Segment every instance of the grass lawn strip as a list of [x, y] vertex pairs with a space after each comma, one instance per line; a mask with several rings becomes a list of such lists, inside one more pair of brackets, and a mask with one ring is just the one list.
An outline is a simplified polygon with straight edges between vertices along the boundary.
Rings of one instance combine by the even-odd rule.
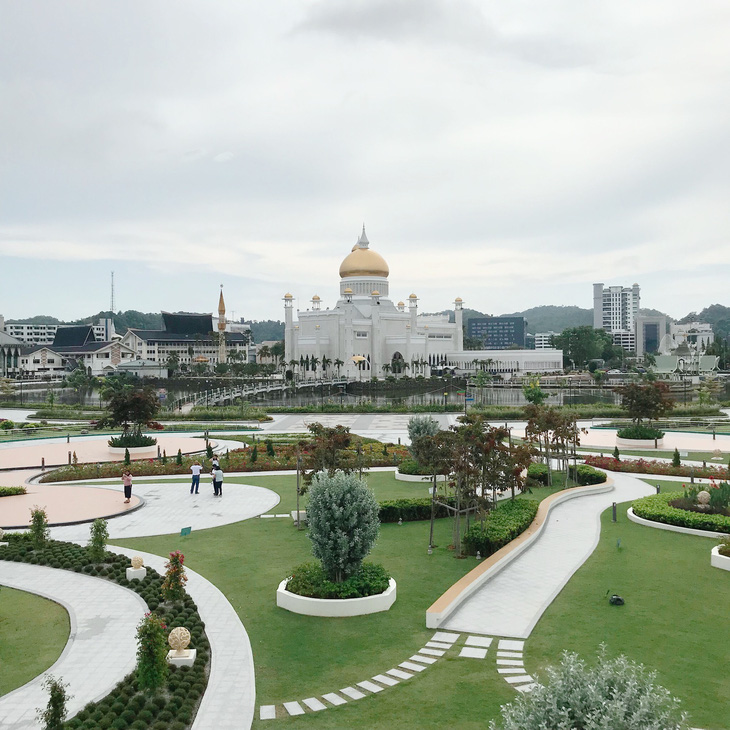
[[2, 660], [0, 664], [0, 696], [20, 687], [52, 666], [60, 656], [69, 638], [70, 622], [66, 609], [51, 600], [23, 591], [2, 587], [0, 591], [0, 646], [2, 650]]

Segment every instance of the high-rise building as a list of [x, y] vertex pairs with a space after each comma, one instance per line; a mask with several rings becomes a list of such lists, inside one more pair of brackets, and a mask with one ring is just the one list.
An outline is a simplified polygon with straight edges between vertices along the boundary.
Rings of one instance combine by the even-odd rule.
[[620, 345], [626, 349], [631, 351], [635, 350], [636, 344], [635, 327], [640, 305], [640, 286], [634, 283], [631, 287], [613, 286], [604, 287], [603, 283], [594, 283], [594, 328], [603, 329], [611, 334], [615, 345]]
[[523, 317], [495, 316], [491, 317], [476, 317], [469, 320], [467, 326], [467, 333], [469, 337], [480, 340], [485, 349], [508, 349], [515, 346], [521, 348], [525, 348], [525, 321]]

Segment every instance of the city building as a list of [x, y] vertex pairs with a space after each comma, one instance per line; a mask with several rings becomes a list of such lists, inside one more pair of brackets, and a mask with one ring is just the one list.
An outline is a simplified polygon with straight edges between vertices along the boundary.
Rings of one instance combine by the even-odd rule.
[[669, 333], [677, 347], [683, 343], [696, 348], [703, 352], [708, 346], [714, 342], [714, 334], [711, 324], [695, 321], [682, 324], [670, 324]]
[[554, 347], [552, 343], [552, 338], [560, 333], [550, 331], [548, 332], [536, 333], [534, 336], [534, 345], [535, 349], [551, 349]]
[[340, 265], [339, 298], [331, 308], [323, 308], [321, 298], [315, 294], [311, 299], [311, 307], [294, 315], [294, 296], [288, 292], [284, 297], [286, 362], [303, 378], [316, 378], [325, 371], [350, 377], [381, 377], [391, 374], [425, 375], [446, 370], [472, 371], [481, 367], [508, 377], [514, 374], [562, 371], [562, 350], [463, 350], [463, 303], [460, 297], [454, 300], [455, 322], [450, 322], [448, 315], [418, 316], [418, 296], [414, 293], [395, 304], [389, 297], [389, 268], [383, 257], [371, 249], [364, 227], [360, 237]]
[[[38, 323], [5, 321], [4, 328], [6, 333], [25, 343], [32, 344], [44, 344], [49, 345], [53, 344], [57, 330], [74, 326], [55, 323]], [[98, 319], [96, 324], [92, 325], [96, 341], [112, 341], [116, 336], [113, 319], [109, 318]]]
[[524, 317], [496, 316], [470, 318], [467, 324], [467, 335], [471, 338], [480, 340], [485, 349], [505, 349], [517, 347], [524, 350], [526, 344], [525, 339], [526, 323]]
[[164, 330], [129, 329], [122, 339], [122, 343], [133, 351], [137, 359], [166, 364], [173, 354], [177, 356], [178, 366], [183, 370], [187, 370], [198, 364], [211, 368], [234, 359], [245, 363], [255, 361], [255, 347], [251, 341], [250, 328], [238, 323], [228, 323], [225, 317], [225, 305], [222, 290], [219, 298], [218, 317], [215, 327], [212, 313], [176, 313], [162, 312]]
[[0, 377], [15, 377], [19, 374], [20, 368], [20, 357], [23, 343], [18, 339], [4, 332], [0, 326]]
[[660, 352], [662, 347], [662, 342], [667, 333], [667, 318], [664, 316], [652, 316], [638, 315], [635, 321], [635, 336], [636, 348], [635, 350], [637, 357], [644, 357], [645, 354], [655, 354]]
[[53, 343], [49, 345], [37, 344], [23, 346], [20, 353], [20, 365], [18, 375], [25, 378], [44, 379], [63, 377], [66, 373], [82, 368], [90, 376], [100, 377], [112, 374], [121, 363], [134, 357], [134, 352], [118, 340], [108, 341], [97, 341], [94, 334], [94, 328], [89, 325], [77, 326], [59, 327], [55, 335]]
[[640, 288], [638, 284], [634, 284], [630, 287], [614, 286], [604, 287], [603, 283], [595, 283], [593, 287], [594, 313], [594, 329], [603, 329], [611, 334], [615, 345], [619, 345], [629, 351], [635, 351], [636, 345], [635, 321], [639, 313], [640, 301]]

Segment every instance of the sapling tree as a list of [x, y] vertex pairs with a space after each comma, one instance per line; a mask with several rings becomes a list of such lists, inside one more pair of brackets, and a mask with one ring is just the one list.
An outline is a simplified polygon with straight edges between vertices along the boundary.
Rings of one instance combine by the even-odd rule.
[[167, 627], [159, 616], [153, 613], [146, 613], [137, 628], [137, 666], [136, 673], [139, 689], [154, 691], [160, 688], [164, 683], [168, 673], [167, 654]]
[[90, 530], [90, 538], [87, 546], [90, 554], [95, 559], [100, 561], [104, 558], [104, 554], [109, 534], [106, 520], [99, 518], [92, 523]]
[[43, 689], [49, 693], [49, 698], [48, 703], [45, 709], [38, 709], [37, 714], [38, 721], [42, 724], [43, 730], [63, 730], [65, 720], [67, 712], [66, 707], [66, 703], [72, 696], [67, 693], [68, 684], [62, 683], [61, 680], [50, 675], [47, 676], [42, 685]]
[[50, 534], [48, 527], [48, 523], [47, 514], [44, 508], [34, 506], [31, 510], [31, 517], [30, 530], [32, 543], [36, 549], [41, 549], [45, 547]]
[[315, 557], [320, 560], [323, 569], [331, 581], [341, 582], [358, 571], [364, 558], [368, 555], [379, 535], [378, 503], [366, 483], [353, 474], [337, 472], [332, 475], [320, 472], [314, 476], [310, 487], [307, 514], [309, 525], [308, 535], [312, 543], [312, 551]]
[[170, 558], [166, 565], [166, 573], [164, 581], [161, 587], [161, 592], [162, 596], [165, 600], [174, 602], [182, 600], [185, 594], [185, 584], [187, 580], [184, 567], [184, 555], [179, 551], [170, 552]]

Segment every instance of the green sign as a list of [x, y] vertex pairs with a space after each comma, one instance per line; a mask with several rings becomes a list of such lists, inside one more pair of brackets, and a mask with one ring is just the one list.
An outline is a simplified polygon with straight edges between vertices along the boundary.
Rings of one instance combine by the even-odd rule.
[[188, 527], [184, 527], [181, 529], [180, 536], [182, 537], [189, 536], [191, 533], [192, 528], [189, 525]]

